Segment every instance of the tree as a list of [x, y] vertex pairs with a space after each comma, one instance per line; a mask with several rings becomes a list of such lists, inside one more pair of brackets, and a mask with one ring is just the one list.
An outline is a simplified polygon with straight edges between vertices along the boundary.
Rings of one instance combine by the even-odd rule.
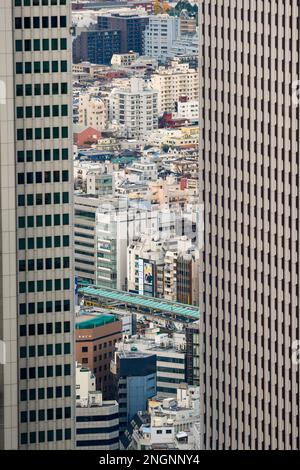
[[157, 15], [157, 14], [161, 13], [161, 9], [160, 0], [154, 0], [154, 7], [153, 5], [154, 10], [154, 14]]

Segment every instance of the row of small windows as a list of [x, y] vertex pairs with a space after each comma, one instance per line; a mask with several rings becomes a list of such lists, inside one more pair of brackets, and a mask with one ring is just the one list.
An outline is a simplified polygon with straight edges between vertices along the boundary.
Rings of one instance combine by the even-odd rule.
[[108, 446], [113, 444], [117, 444], [119, 441], [119, 437], [117, 437], [110, 439], [105, 439], [101, 440], [99, 439], [95, 440], [87, 439], [89, 440], [76, 441], [76, 447], [81, 447], [100, 446]]
[[71, 354], [71, 343], [57, 343], [55, 344], [40, 345], [34, 346], [36, 345], [30, 346], [24, 346], [20, 347], [20, 358], [27, 358], [48, 356], [67, 354]]
[[18, 228], [29, 228], [49, 226], [58, 226], [62, 225], [66, 226], [69, 225], [69, 213], [63, 214], [51, 214], [43, 216], [42, 215], [32, 216], [26, 216], [28, 217], [22, 216], [18, 217]]
[[63, 408], [58, 408], [54, 409], [50, 408], [46, 410], [42, 409], [38, 410], [23, 411], [20, 413], [21, 423], [41, 421], [57, 419], [56, 420], [62, 419], [66, 419], [71, 417], [71, 407], [65, 407], [63, 413]]
[[56, 127], [51, 128], [49, 127], [31, 129], [33, 128], [23, 129], [17, 129], [17, 141], [23, 141], [40, 140], [53, 139], [68, 138], [69, 134], [69, 130], [67, 126], [60, 127], [62, 128]]
[[42, 205], [61, 204], [61, 203], [65, 204], [69, 204], [69, 193], [67, 192], [59, 193], [61, 192], [55, 192], [53, 193], [44, 193], [46, 194], [39, 193], [35, 194], [19, 195], [18, 198], [18, 206], [20, 207], [38, 205]]
[[54, 398], [71, 397], [71, 388], [68, 384], [67, 386], [48, 387], [46, 389], [42, 387], [37, 389], [20, 390], [20, 402], [28, 401], [44, 400], [45, 398], [50, 399]]
[[70, 440], [71, 438], [71, 428], [64, 429], [66, 430], [58, 429], [56, 431], [52, 430], [35, 432], [25, 433], [21, 433], [21, 445], [33, 444], [40, 443], [51, 442], [55, 441]]
[[67, 4], [67, 0], [15, 0], [15, 6], [50, 6], [65, 5]]
[[67, 169], [62, 171], [56, 171], [34, 172], [18, 173], [17, 180], [18, 178], [18, 184], [22, 185], [27, 184], [50, 183], [65, 182], [69, 182], [69, 173]]
[[52, 161], [64, 160], [68, 160], [69, 156], [69, 148], [63, 148], [61, 149], [54, 149], [36, 150], [33, 152], [32, 150], [22, 151], [17, 151], [17, 162], [20, 163], [29, 162], [33, 162], [33, 160], [38, 161], [49, 161], [54, 160]]
[[[61, 300], [41, 302], [34, 303], [34, 302], [23, 303], [19, 304], [19, 315], [31, 315], [48, 313], [52, 313], [56, 312], [56, 313], [64, 311], [65, 312], [70, 312], [70, 300], [66, 299], [62, 301]], [[41, 326], [39, 331], [44, 331]], [[38, 334], [44, 334], [43, 333]]]
[[21, 119], [26, 118], [34, 118], [32, 117], [38, 118], [45, 117], [43, 118], [51, 117], [68, 116], [68, 105], [60, 105], [62, 106], [56, 105], [50, 106], [49, 104], [44, 106], [35, 106], [17, 107], [16, 112], [17, 118]]
[[60, 269], [68, 269], [70, 266], [70, 261], [69, 257], [65, 257], [61, 258], [59, 256], [54, 258], [47, 258], [44, 260], [43, 258], [33, 259], [23, 260], [19, 260], [19, 272], [31, 271], [38, 270], [42, 270], [47, 269], [45, 270]]
[[54, 51], [60, 50], [67, 50], [67, 39], [63, 38], [59, 39], [54, 38], [50, 40], [48, 39], [34, 39], [16, 40], [15, 45], [16, 52], [29, 52], [33, 51], [37, 52], [42, 50], [47, 51], [51, 50]]
[[116, 426], [107, 427], [101, 428], [103, 427], [90, 428], [92, 427], [86, 428], [79, 428], [76, 430], [76, 434], [78, 435], [93, 434], [110, 433], [114, 432], [119, 431], [119, 425], [114, 425]]
[[64, 95], [68, 94], [68, 83], [65, 82], [61, 83], [55, 83], [33, 84], [35, 85], [29, 84], [16, 84], [16, 97], [31, 96], [39, 96], [43, 95], [47, 96], [51, 94], [52, 95]]
[[55, 236], [53, 237], [49, 236], [43, 237], [37, 237], [36, 239], [32, 237], [27, 238], [27, 244], [26, 242], [26, 238], [19, 238], [18, 244], [19, 250], [34, 249], [52, 248], [69, 247], [70, 240], [68, 235], [64, 235], [63, 237], [59, 236]]
[[20, 380], [25, 380], [30, 379], [55, 377], [66, 376], [71, 376], [71, 364], [65, 364], [64, 366], [60, 365], [53, 366], [49, 365], [50, 366], [44, 366], [24, 368], [20, 368]]
[[57, 334], [61, 334], [62, 332], [67, 333], [71, 332], [70, 331], [70, 323], [71, 322], [68, 321], [64, 322], [55, 322], [55, 324], [51, 323], [48, 323], [44, 324], [44, 323], [24, 325], [20, 325], [20, 336], [31, 336], [49, 334], [53, 334], [54, 332]]
[[48, 27], [54, 28], [58, 28], [58, 27], [62, 28], [67, 27], [67, 15], [63, 15], [59, 17], [57, 16], [52, 16], [50, 17], [46, 16], [38, 17], [40, 16], [28, 17], [29, 16], [23, 17], [15, 17], [15, 30], [22, 29], [29, 29], [50, 28]]
[[16, 62], [16, 74], [26, 74], [39, 73], [37, 74], [44, 73], [50, 73], [67, 72], [68, 68], [68, 64], [66, 60], [59, 61], [47, 61], [39, 62], [41, 61], [29, 62]]
[[27, 293], [44, 292], [44, 291], [48, 292], [57, 291], [66, 290], [70, 289], [70, 278], [65, 278], [63, 279], [59, 279], [51, 280], [53, 279], [32, 281], [23, 282], [19, 282], [19, 293], [22, 294]]
[[[79, 258], [75, 258], [75, 263], [79, 263], [88, 265], [93, 266], [94, 266], [94, 261], [89, 261]], [[89, 255], [89, 253], [82, 253], [85, 255]]]

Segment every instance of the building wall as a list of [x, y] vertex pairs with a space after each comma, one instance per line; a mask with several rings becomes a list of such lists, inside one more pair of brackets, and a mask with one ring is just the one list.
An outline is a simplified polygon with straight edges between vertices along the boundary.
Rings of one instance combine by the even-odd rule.
[[197, 100], [193, 100], [181, 101], [179, 100], [176, 105], [177, 115], [178, 118], [181, 118], [193, 120], [198, 120], [199, 118], [199, 103]]
[[90, 127], [100, 132], [105, 129], [107, 120], [107, 115], [105, 103], [100, 99], [92, 96], [88, 94], [80, 96], [79, 109], [79, 117], [78, 121], [81, 125]]
[[96, 377], [96, 389], [102, 391], [104, 399], [111, 398], [112, 390], [112, 378], [110, 370], [110, 365], [115, 349], [115, 345], [122, 337], [122, 322], [118, 320], [108, 324], [99, 327], [88, 329], [76, 329], [76, 360], [84, 366], [89, 368], [93, 372]]
[[160, 15], [150, 16], [148, 25], [146, 27], [144, 35], [144, 49], [145, 55], [156, 59], [160, 62], [165, 62], [170, 55], [170, 53], [174, 40], [177, 39], [180, 33], [180, 19], [177, 17], [172, 17], [167, 14], [162, 14]]
[[96, 252], [97, 248], [95, 236], [95, 225], [96, 212], [98, 205], [98, 200], [94, 198], [89, 198], [75, 195], [74, 201], [75, 205], [74, 216], [74, 237], [75, 259], [75, 272], [79, 279], [83, 280], [87, 280], [93, 284], [95, 284], [96, 278]]
[[121, 52], [121, 35], [120, 31], [115, 29], [116, 30], [104, 31], [84, 31], [73, 40], [73, 59], [74, 63], [79, 63], [83, 61], [88, 61], [94, 64], [101, 64], [110, 65], [113, 54]]
[[110, 121], [114, 120], [121, 126], [125, 127], [126, 137], [129, 139], [136, 139], [141, 141], [145, 140], [145, 135], [158, 127], [158, 110], [157, 106], [158, 98], [158, 91], [147, 88], [146, 84], [142, 79], [132, 78], [128, 89], [114, 89], [110, 95], [109, 100], [109, 115]]
[[201, 449], [300, 449], [299, 411], [299, 366], [292, 362], [292, 343], [299, 338], [300, 325], [299, 308], [299, 104], [293, 95], [293, 84], [299, 83], [299, 2], [295, 0], [285, 2], [222, 0], [213, 3], [199, 0], [200, 57], [200, 114], [202, 123], [200, 145], [200, 175], [201, 197], [204, 207], [204, 245], [200, 277], [200, 333]]
[[136, 52], [141, 55], [143, 55], [143, 36], [145, 28], [148, 23], [149, 19], [148, 17], [141, 17], [132, 15], [126, 16], [116, 16], [102, 16], [98, 17], [98, 27], [103, 30], [107, 29], [116, 30], [120, 31], [120, 42], [121, 46], [120, 51], [114, 51], [116, 52], [127, 53], [131, 51]]
[[199, 384], [199, 370], [200, 352], [200, 348], [199, 337], [200, 339], [199, 330], [199, 325], [192, 324], [186, 328], [186, 379], [188, 384], [198, 386]]
[[186, 96], [188, 100], [198, 100], [198, 91], [199, 87], [198, 82], [198, 71], [189, 68], [188, 64], [184, 64], [174, 63], [171, 68], [163, 69], [159, 69], [152, 75], [151, 80], [153, 88], [158, 91], [158, 114], [161, 115], [165, 112], [176, 112], [176, 104], [181, 96]]
[[157, 393], [159, 397], [160, 395], [167, 396], [177, 396], [177, 389], [179, 384], [185, 382], [186, 378], [186, 373], [185, 369], [186, 357], [185, 352], [170, 351], [162, 349], [156, 352], [157, 358]]
[[90, 407], [84, 408], [76, 407], [76, 448], [79, 450], [119, 450], [119, 426], [118, 403], [114, 401], [103, 402], [103, 406]]
[[0, 357], [0, 449], [17, 449], [18, 445], [18, 390], [17, 383], [18, 379], [17, 360], [17, 301], [16, 278], [16, 220], [15, 216], [16, 206], [16, 177], [14, 119], [15, 107], [13, 82], [14, 84], [13, 41], [13, 18], [11, 4], [11, 0], [2, 0], [0, 8], [0, 142], [0, 340], [4, 342], [1, 351], [6, 352], [6, 365], [3, 364], [5, 357]]
[[[36, 7], [26, 6], [13, 6], [13, 2], [1, 2], [1, 12], [6, 7], [7, 28], [11, 27], [11, 14], [14, 27], [13, 34], [7, 35], [7, 62], [9, 69], [6, 74], [14, 72], [11, 82], [15, 88], [13, 94], [8, 87], [9, 98], [14, 99], [14, 115], [10, 101], [9, 126], [5, 132], [8, 137], [9, 162], [16, 162], [1, 175], [6, 179], [11, 175], [10, 205], [3, 199], [4, 208], [13, 209], [16, 203], [17, 236], [11, 237], [9, 255], [6, 260], [11, 286], [8, 290], [12, 299], [6, 299], [6, 305], [10, 305], [10, 317], [14, 320], [14, 286], [17, 282], [17, 324], [11, 325], [11, 339], [18, 337], [18, 381], [19, 401], [18, 405], [19, 447], [23, 449], [66, 449], [74, 446], [74, 425], [73, 316], [74, 312], [72, 234], [73, 217], [72, 213], [73, 189], [71, 106], [70, 2], [64, 5]], [[58, 106], [59, 116], [54, 117], [46, 106]], [[12, 428], [15, 414], [6, 420], [7, 429]], [[15, 222], [10, 219], [10, 231], [13, 236]], [[11, 390], [13, 400], [7, 403], [15, 403], [15, 385]], [[10, 173], [15, 164], [15, 177]], [[13, 268], [15, 254], [17, 254], [17, 262]], [[16, 358], [11, 348], [11, 358]], [[13, 368], [11, 380], [15, 381]], [[7, 381], [6, 393], [10, 386]], [[18, 437], [14, 437], [14, 446]]]

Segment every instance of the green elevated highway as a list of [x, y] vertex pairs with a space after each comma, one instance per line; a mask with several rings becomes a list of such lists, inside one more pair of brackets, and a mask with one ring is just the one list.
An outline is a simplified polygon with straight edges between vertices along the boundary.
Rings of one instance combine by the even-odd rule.
[[101, 303], [105, 300], [120, 304], [131, 305], [142, 311], [150, 311], [159, 315], [163, 315], [165, 317], [172, 316], [172, 319], [176, 319], [190, 322], [199, 320], [200, 316], [199, 308], [194, 306], [179, 303], [156, 298], [123, 291], [91, 285], [86, 285], [79, 283], [78, 294], [88, 300]]

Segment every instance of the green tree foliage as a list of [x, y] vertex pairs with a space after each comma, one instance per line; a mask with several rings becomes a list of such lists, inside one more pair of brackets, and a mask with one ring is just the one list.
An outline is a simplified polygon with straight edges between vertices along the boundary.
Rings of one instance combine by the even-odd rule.
[[175, 7], [170, 10], [169, 13], [172, 16], [179, 16], [182, 11], [182, 10], [186, 10], [189, 16], [192, 17], [196, 17], [197, 19], [198, 13], [198, 6], [197, 4], [191, 5], [188, 0], [179, 0]]

